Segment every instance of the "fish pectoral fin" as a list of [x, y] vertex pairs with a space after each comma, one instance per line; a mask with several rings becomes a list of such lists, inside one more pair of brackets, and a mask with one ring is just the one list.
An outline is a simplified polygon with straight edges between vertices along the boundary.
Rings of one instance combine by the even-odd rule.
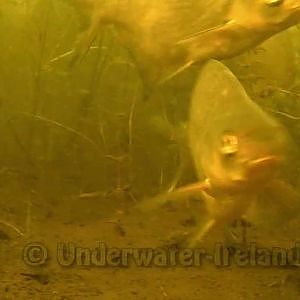
[[161, 80], [160, 79], [159, 85], [161, 85], [172, 79], [178, 75], [183, 72], [194, 64], [196, 62], [193, 60], [188, 61], [187, 63], [180, 67], [172, 73]]
[[202, 192], [210, 190], [210, 184], [208, 180], [204, 180], [204, 181], [191, 184], [178, 188], [173, 191], [168, 193], [164, 193], [160, 194], [157, 196], [143, 200], [136, 206], [137, 209], [145, 212], [155, 210], [169, 202], [180, 201], [185, 200], [190, 197], [193, 196], [200, 196], [202, 199], [203, 195]]
[[176, 45], [185, 45], [185, 44], [189, 45], [194, 42], [198, 42], [199, 44], [199, 40], [200, 38], [204, 39], [202, 41], [204, 42], [206, 38], [208, 33], [212, 33], [217, 32], [221, 29], [229, 25], [230, 26], [233, 24], [235, 24], [235, 20], [234, 20], [230, 19], [232, 20], [226, 21], [227, 22], [215, 26], [204, 30], [202, 30], [192, 34], [193, 35], [188, 36], [181, 40], [176, 43]]

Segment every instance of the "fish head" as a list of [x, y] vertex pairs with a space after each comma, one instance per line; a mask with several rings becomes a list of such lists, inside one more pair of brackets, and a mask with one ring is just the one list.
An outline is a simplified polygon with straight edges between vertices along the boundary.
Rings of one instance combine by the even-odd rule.
[[237, 21], [244, 24], [244, 26], [248, 26], [257, 28], [256, 35], [266, 30], [271, 33], [270, 36], [275, 33], [283, 30], [300, 22], [300, 0], [234, 0], [233, 3], [231, 12], [229, 14], [229, 19]]
[[[209, 164], [204, 162], [206, 173], [210, 181], [212, 186], [218, 190], [229, 192], [237, 192], [262, 188], [266, 183], [278, 174], [280, 167], [285, 160], [285, 150], [287, 141], [286, 134], [282, 128], [279, 127], [270, 132], [262, 132], [255, 130], [244, 132], [237, 130], [224, 130], [218, 137], [211, 153], [211, 158]], [[265, 128], [260, 128], [257, 130], [262, 130]]]
[[272, 25], [276, 28], [277, 26], [282, 30], [289, 27], [294, 25], [300, 22], [300, 0], [259, 0], [260, 13], [263, 18], [268, 24]]

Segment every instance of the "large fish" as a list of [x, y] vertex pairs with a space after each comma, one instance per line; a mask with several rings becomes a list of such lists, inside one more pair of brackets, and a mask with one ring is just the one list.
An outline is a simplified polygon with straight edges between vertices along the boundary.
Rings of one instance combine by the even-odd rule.
[[208, 186], [204, 195], [211, 219], [199, 232], [193, 242], [200, 240], [214, 226], [229, 223], [242, 216], [256, 197], [258, 192], [275, 179], [279, 169], [285, 158], [289, 143], [289, 139], [283, 127], [251, 100], [235, 76], [224, 65], [217, 61], [211, 60], [204, 66], [199, 75], [192, 99], [189, 124], [189, 133], [190, 145], [198, 177], [205, 175]]
[[157, 0], [153, 1], [143, 0], [72, 0], [79, 3], [79, 11], [83, 11], [86, 17], [89, 11], [89, 25], [87, 29], [81, 36], [75, 52], [74, 60], [81, 56], [87, 51], [101, 27], [106, 24], [115, 24], [121, 40], [132, 52], [144, 80], [149, 84], [156, 83], [175, 74], [193, 64], [205, 61], [210, 58], [221, 60], [235, 56], [259, 44], [273, 35], [300, 22], [300, 0], [183, 0]]
[[151, 210], [171, 200], [181, 199], [190, 195], [200, 195], [205, 201], [209, 215], [209, 220], [199, 231], [195, 237], [191, 239], [190, 245], [193, 246], [199, 241], [214, 227], [230, 223], [244, 215], [250, 205], [255, 199], [259, 191], [276, 179], [277, 174], [285, 158], [289, 143], [288, 135], [283, 127], [251, 100], [238, 80], [226, 66], [214, 60], [209, 60], [201, 69], [191, 100], [189, 123], [189, 143], [199, 182], [180, 188], [169, 194], [146, 200], [139, 205], [144, 210]]

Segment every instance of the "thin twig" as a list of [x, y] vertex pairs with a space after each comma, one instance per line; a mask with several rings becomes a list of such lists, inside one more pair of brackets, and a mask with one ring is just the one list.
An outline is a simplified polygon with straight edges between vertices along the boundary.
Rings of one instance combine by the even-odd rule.
[[54, 120], [49, 119], [43, 116], [30, 114], [31, 113], [26, 113], [22, 112], [21, 114], [25, 115], [25, 116], [29, 117], [54, 125], [63, 129], [67, 131], [76, 135], [84, 140], [95, 147], [99, 152], [100, 150], [97, 144], [91, 139], [82, 133], [74, 129], [73, 128], [60, 123]]
[[104, 157], [112, 160], [119, 163], [123, 161], [127, 156], [126, 154], [118, 156], [110, 155], [104, 155]]
[[96, 198], [104, 194], [102, 193], [104, 192], [97, 192], [99, 191], [95, 192], [82, 193], [77, 197], [81, 199], [92, 198]]
[[132, 96], [133, 97], [130, 109], [128, 121], [128, 141], [129, 161], [129, 169], [130, 167], [129, 180], [131, 181], [133, 177], [132, 171], [133, 165], [133, 121], [135, 110], [136, 105], [138, 97], [138, 85], [137, 83]]
[[129, 144], [129, 150], [133, 149], [132, 148], [133, 140], [133, 118], [136, 104], [137, 98], [137, 89], [135, 89], [132, 102], [131, 104], [129, 116], [128, 122], [128, 126]]
[[12, 119], [11, 119], [7, 121], [8, 124], [10, 129], [11, 129], [13, 136], [16, 142], [20, 148], [23, 152], [27, 160], [32, 167], [34, 164], [34, 162], [30, 154], [27, 150], [23, 143], [21, 141], [12, 121]]
[[162, 286], [160, 286], [160, 289], [162, 294], [164, 298], [167, 298], [168, 296], [167, 292], [166, 292], [164, 287]]
[[[53, 58], [48, 62], [50, 63], [54, 63], [59, 61], [74, 54], [75, 50], [76, 49], [72, 49], [68, 51]], [[92, 46], [91, 45], [90, 50], [96, 50], [100, 48], [99, 46]], [[106, 47], [100, 47], [103, 49]]]
[[1, 220], [0, 219], [0, 224], [4, 225], [9, 228], [14, 230], [15, 232], [21, 236], [24, 236], [24, 233], [21, 231], [15, 226], [5, 221]]
[[284, 112], [278, 111], [268, 108], [267, 110], [272, 111], [270, 112], [275, 113], [283, 116], [293, 120], [300, 120], [300, 117], [296, 116], [294, 116], [290, 114]]
[[278, 90], [278, 91], [288, 95], [292, 95], [298, 97], [300, 97], [300, 94], [296, 92], [290, 91], [276, 86], [270, 85], [268, 85], [268, 87]]
[[29, 198], [26, 202], [26, 232], [27, 236], [30, 236], [31, 228], [31, 220], [32, 222], [31, 215], [32, 207], [32, 203], [30, 199]]
[[71, 50], [66, 52], [50, 60], [49, 63], [53, 63], [58, 61], [62, 59], [72, 55], [74, 53], [74, 49]]

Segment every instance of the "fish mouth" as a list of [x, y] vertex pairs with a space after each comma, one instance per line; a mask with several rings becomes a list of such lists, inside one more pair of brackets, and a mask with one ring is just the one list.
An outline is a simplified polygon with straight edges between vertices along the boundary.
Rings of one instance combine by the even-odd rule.
[[212, 178], [211, 183], [214, 189], [225, 192], [230, 193], [238, 193], [243, 192], [250, 189], [263, 187], [266, 182], [273, 178], [276, 174], [279, 166], [283, 160], [282, 156], [276, 155], [267, 155], [257, 158], [249, 159], [240, 164], [240, 167], [235, 170], [229, 171], [229, 178]]
[[246, 179], [249, 183], [253, 183], [258, 182], [261, 184], [267, 181], [274, 176], [277, 172], [279, 165], [282, 163], [283, 159], [282, 157], [275, 155], [269, 155], [267, 156], [261, 157], [247, 162], [246, 167]]
[[247, 161], [244, 166], [244, 172], [235, 177], [232, 181], [235, 185], [247, 185], [245, 186], [251, 185], [256, 182], [262, 183], [267, 180], [271, 178], [275, 174], [278, 167], [282, 161], [282, 159], [280, 156], [272, 155], [268, 155], [266, 156], [250, 160]]

